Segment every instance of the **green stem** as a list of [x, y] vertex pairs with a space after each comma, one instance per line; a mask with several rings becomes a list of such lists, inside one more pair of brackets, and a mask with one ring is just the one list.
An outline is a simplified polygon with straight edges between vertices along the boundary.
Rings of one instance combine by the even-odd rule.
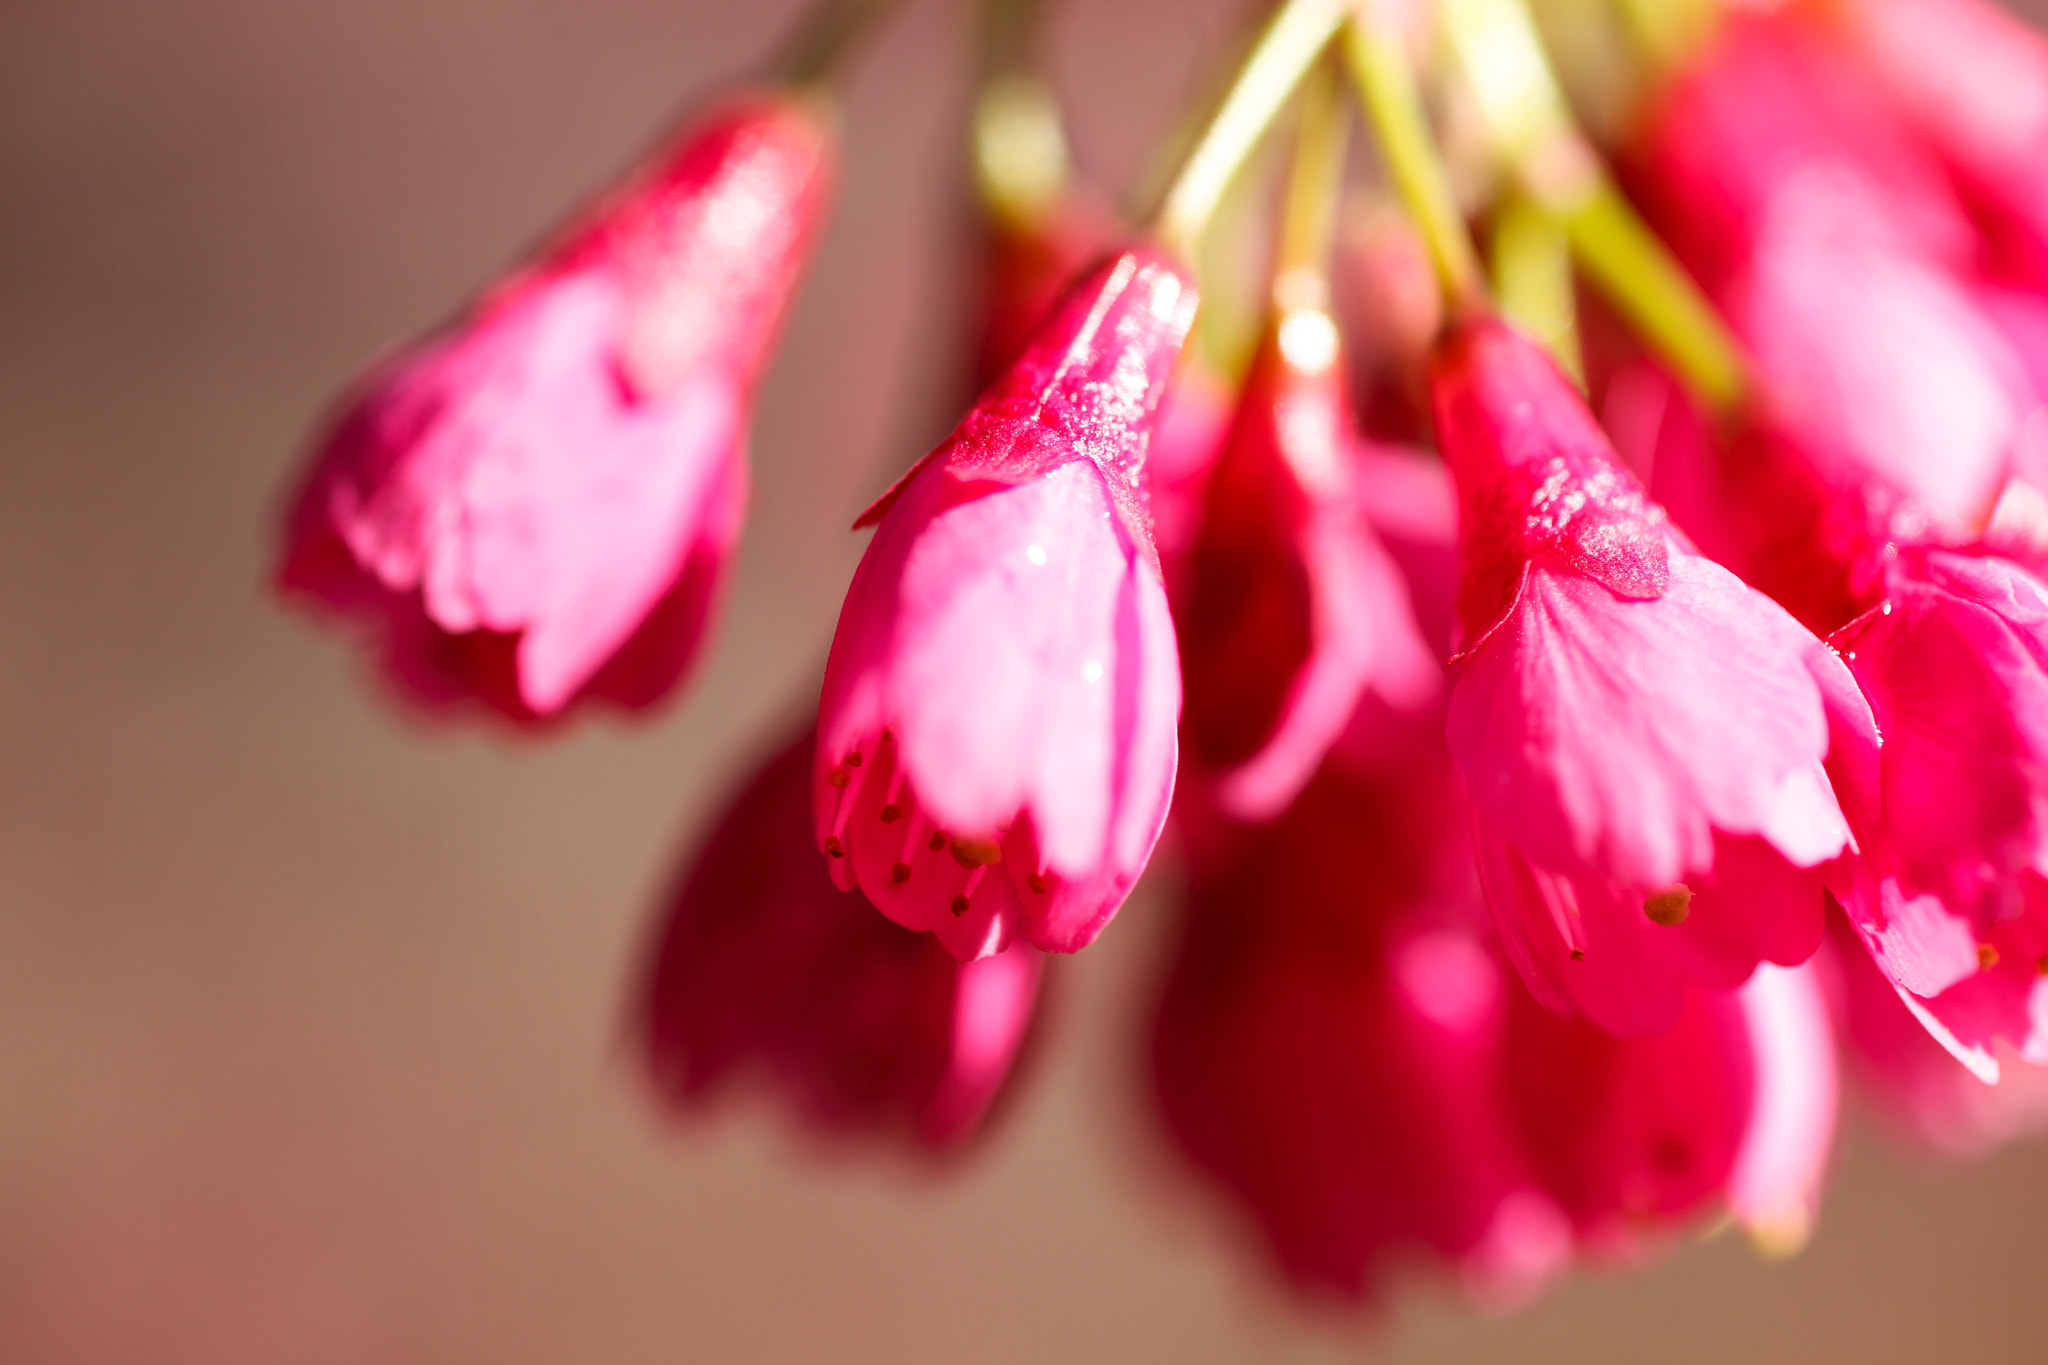
[[[1474, 93], [1495, 152], [1531, 200], [1559, 221], [1586, 276], [1697, 395], [1724, 411], [1740, 405], [1748, 386], [1746, 362], [1740, 347], [1698, 287], [1614, 185], [1574, 125], [1524, 0], [1444, 0], [1445, 29]], [[1694, 9], [1693, 0], [1655, 0]]]
[[1555, 217], [1521, 194], [1512, 194], [1495, 208], [1490, 255], [1494, 289], [1502, 314], [1545, 345], [1567, 373], [1584, 387], [1584, 366], [1578, 331], [1570, 239]]
[[1589, 279], [1698, 396], [1723, 412], [1740, 406], [1750, 385], [1744, 353], [1703, 293], [1614, 185], [1602, 175], [1600, 182], [1566, 209], [1553, 207], [1571, 240], [1574, 254]]
[[805, 16], [772, 67], [778, 80], [792, 86], [828, 86], [862, 39], [871, 32], [876, 22], [895, 5], [896, 0], [819, 0]]
[[1455, 312], [1481, 306], [1486, 295], [1478, 258], [1436, 146], [1410, 63], [1397, 34], [1361, 14], [1348, 25], [1345, 48], [1351, 69], [1394, 186], [1422, 234], [1441, 285]]
[[1033, 55], [1040, 24], [1041, 0], [984, 0], [982, 71], [986, 80], [1006, 74], [1031, 71], [1035, 68]]
[[1287, 0], [1274, 14], [1244, 63], [1222, 103], [1184, 163], [1154, 220], [1154, 235], [1185, 259], [1192, 259], [1203, 233], [1234, 176], [1246, 161], [1288, 97], [1341, 25], [1353, 0]]
[[[1285, 293], [1289, 276], [1320, 281], [1326, 277], [1338, 201], [1341, 192], [1348, 132], [1345, 107], [1339, 97], [1333, 72], [1324, 64], [1305, 82], [1301, 93], [1299, 119], [1285, 193], [1276, 260], [1279, 291]], [[1320, 298], [1314, 306], [1326, 306]]]
[[1069, 173], [1067, 145], [1058, 107], [1049, 89], [1040, 81], [1018, 70], [993, 76], [978, 95], [973, 116], [973, 157], [976, 186], [982, 205], [998, 219], [1021, 226], [1036, 223], [1057, 204], [1067, 188]]

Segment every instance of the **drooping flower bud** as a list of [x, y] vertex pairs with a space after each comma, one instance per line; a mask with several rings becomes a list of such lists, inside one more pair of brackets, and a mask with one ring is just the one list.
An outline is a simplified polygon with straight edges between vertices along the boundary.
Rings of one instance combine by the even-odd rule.
[[827, 1138], [881, 1138], [940, 1153], [970, 1139], [1008, 1080], [1032, 1024], [1043, 958], [1026, 944], [972, 963], [960, 963], [929, 937], [890, 923], [859, 895], [835, 888], [810, 847], [809, 798], [813, 742], [808, 728], [757, 771], [714, 826], [666, 906], [643, 973], [634, 1027], [647, 1072], [667, 1102], [686, 1112], [701, 1109], [749, 1080], [765, 1081], [805, 1128]]
[[745, 510], [747, 409], [827, 203], [836, 141], [829, 115], [801, 95], [751, 93], [694, 120], [632, 179], [597, 202], [537, 258], [489, 288], [448, 327], [379, 361], [326, 427], [293, 506], [280, 582], [286, 592], [363, 623], [376, 638], [389, 676], [416, 701], [431, 705], [477, 700], [519, 723], [546, 720], [586, 697], [638, 709], [667, 695], [692, 663], [713, 612]]
[[1824, 921], [1820, 868], [1850, 846], [1850, 833], [1823, 766], [1831, 750], [1826, 690], [1854, 691], [1839, 661], [1779, 607], [1679, 540], [1627, 471], [1560, 370], [1533, 344], [1495, 321], [1462, 324], [1438, 351], [1431, 375], [1437, 430], [1462, 505], [1460, 616], [1465, 638], [1450, 698], [1448, 738], [1473, 803], [1481, 875], [1507, 951], [1540, 1001], [1622, 1033], [1655, 1033], [1678, 1018], [1688, 987], [1733, 988], [1762, 961], [1797, 965], [1817, 949]]
[[1191, 321], [1196, 293], [1183, 271], [1149, 248], [1130, 248], [1084, 279], [952, 435], [861, 519], [878, 525], [843, 607], [821, 698], [815, 793], [816, 837], [840, 886], [859, 886], [885, 914], [912, 928], [933, 930], [962, 959], [998, 952], [1020, 931], [1046, 951], [1073, 951], [1093, 940], [1141, 873], [1164, 822], [1174, 779], [1180, 686], [1173, 631], [1145, 507], [1144, 460], [1154, 413]]

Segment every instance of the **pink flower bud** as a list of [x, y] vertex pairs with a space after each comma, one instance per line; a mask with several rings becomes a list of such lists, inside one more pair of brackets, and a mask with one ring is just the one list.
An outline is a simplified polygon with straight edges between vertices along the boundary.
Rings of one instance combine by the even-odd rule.
[[1129, 249], [1086, 278], [951, 436], [862, 518], [879, 524], [843, 606], [821, 698], [815, 793], [816, 835], [840, 886], [859, 886], [882, 911], [910, 928], [933, 930], [962, 959], [999, 952], [1020, 928], [1038, 948], [1070, 952], [1090, 942], [1119, 906], [1152, 853], [1173, 789], [1180, 687], [1172, 625], [1145, 509], [1144, 458], [1154, 412], [1192, 318], [1195, 291], [1180, 269], [1147, 249]]
[[1437, 431], [1460, 497], [1464, 647], [1449, 700], [1448, 738], [1473, 803], [1481, 875], [1507, 951], [1540, 1001], [1561, 1012], [1579, 1011], [1617, 1033], [1655, 1033], [1677, 1020], [1688, 986], [1732, 989], [1762, 961], [1796, 965], [1817, 949], [1824, 921], [1819, 868], [1849, 847], [1850, 833], [1823, 766], [1831, 747], [1825, 688], [1854, 691], [1839, 661], [1782, 609], [1677, 538], [1617, 458], [1570, 383], [1535, 345], [1494, 321], [1463, 324], [1440, 349], [1431, 372]]
[[959, 963], [930, 938], [890, 923], [860, 896], [836, 889], [809, 846], [809, 790], [813, 745], [808, 729], [754, 774], [713, 828], [667, 906], [646, 970], [634, 1027], [645, 1064], [666, 1100], [684, 1110], [700, 1109], [747, 1078], [765, 1079], [807, 1128], [827, 1137], [894, 1139], [936, 1153], [971, 1138], [1008, 1080], [1031, 1025], [1043, 958], [1026, 944], [975, 962]]
[[378, 362], [329, 424], [292, 510], [280, 583], [287, 592], [364, 622], [377, 636], [390, 677], [420, 703], [476, 700], [521, 723], [553, 717], [584, 697], [644, 708], [670, 691], [695, 658], [745, 512], [747, 408], [827, 201], [834, 148], [829, 119], [797, 96], [751, 95], [693, 123], [635, 177], [593, 206], [545, 253], [484, 292], [456, 322]]
[[1311, 775], [1369, 687], [1401, 710], [1432, 700], [1441, 684], [1441, 667], [1420, 635], [1400, 572], [1366, 517], [1334, 321], [1318, 309], [1293, 309], [1275, 319], [1253, 363], [1230, 435], [1205, 485], [1199, 534], [1173, 572], [1186, 701], [1182, 733], [1191, 765], [1217, 784], [1216, 800], [1243, 819], [1268, 819], [1284, 808]]

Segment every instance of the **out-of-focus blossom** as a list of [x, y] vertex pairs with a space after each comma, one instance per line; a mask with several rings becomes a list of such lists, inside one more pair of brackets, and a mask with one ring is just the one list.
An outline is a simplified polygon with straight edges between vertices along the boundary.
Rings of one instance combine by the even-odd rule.
[[1857, 51], [1940, 155], [1985, 230], [1992, 269], [2039, 287], [2048, 287], [2048, 157], [2048, 40], [1998, 6], [1976, 0], [1841, 0], [1824, 10], [1852, 37]]
[[667, 904], [644, 970], [634, 1025], [638, 1047], [652, 1080], [669, 1104], [695, 1111], [748, 1082], [765, 1083], [808, 1129], [826, 1137], [895, 1139], [933, 1152], [952, 1149], [974, 1135], [1011, 1072], [1034, 1015], [1043, 958], [1026, 944], [968, 964], [959, 962], [930, 937], [889, 922], [858, 893], [836, 889], [811, 847], [809, 808], [813, 741], [808, 727], [755, 773], [714, 826]]
[[431, 705], [476, 700], [522, 723], [548, 719], [585, 697], [643, 708], [668, 693], [691, 664], [711, 616], [745, 509], [747, 408], [828, 199], [836, 143], [830, 117], [805, 96], [747, 94], [694, 121], [635, 177], [593, 206], [540, 257], [490, 288], [449, 327], [378, 362], [333, 418], [293, 506], [280, 582], [288, 592], [363, 622], [376, 635], [390, 676], [415, 699]]
[[1881, 89], [1828, 27], [1797, 7], [1775, 13], [1725, 16], [1711, 41], [1655, 100], [1634, 142], [1632, 178], [1649, 211], [1751, 350], [1762, 392], [1732, 432], [1716, 435], [1680, 404], [1671, 407], [1656, 458], [1655, 492], [1701, 545], [1822, 632], [1834, 629], [1881, 591], [1884, 547], [1891, 542], [1970, 544], [1981, 536], [2014, 468], [2033, 398], [2024, 361], [1976, 277], [1980, 236], [1945, 175]]
[[1020, 929], [1041, 949], [1070, 952], [1093, 940], [1144, 868], [1164, 821], [1174, 781], [1180, 684], [1173, 630], [1144, 502], [1143, 465], [1154, 413], [1192, 319], [1195, 291], [1180, 269], [1150, 249], [1131, 248], [1082, 282], [950, 437], [862, 519], [879, 524], [843, 606], [821, 700], [815, 791], [816, 838], [841, 886], [859, 886], [882, 911], [908, 927], [931, 930], [962, 959], [1000, 952]]
[[1936, 1034], [1987, 1080], [1998, 1075], [1994, 1044], [2003, 1039], [2031, 1061], [2048, 1062], [2048, 753], [2048, 589], [2027, 572], [2001, 559], [1926, 550], [1903, 552], [1893, 566], [1885, 601], [1832, 638], [1869, 702], [1883, 745], [1875, 750], [1875, 789], [1849, 806], [1861, 826], [1863, 875], [1846, 905], [1874, 955]]
[[1424, 704], [1440, 686], [1440, 668], [1420, 636], [1399, 571], [1367, 519], [1352, 462], [1359, 443], [1351, 427], [1334, 321], [1318, 308], [1280, 309], [1251, 366], [1232, 429], [1206, 482], [1200, 530], [1172, 577], [1187, 701], [1181, 733], [1189, 764], [1216, 783], [1215, 799], [1243, 819], [1265, 819], [1277, 814], [1309, 778], [1369, 687], [1403, 710]]
[[1849, 847], [1850, 833], [1823, 766], [1831, 747], [1824, 687], [1853, 693], [1840, 662], [1783, 610], [1671, 535], [1559, 369], [1533, 344], [1495, 321], [1463, 324], [1440, 349], [1432, 373], [1438, 436], [1461, 502], [1463, 648], [1450, 701], [1448, 736], [1473, 804], [1481, 877], [1509, 954], [1540, 1001], [1623, 1033], [1656, 1033], [1678, 1019], [1688, 987], [1733, 988], [1762, 961], [1797, 965], [1817, 949], [1824, 924], [1821, 867]]
[[1875, 963], [1844, 916], [1831, 915], [1828, 963], [1835, 975], [1838, 1030], [1851, 1078], [1893, 1127], [1929, 1146], [1959, 1155], [1975, 1155], [2048, 1126], [2048, 1069], [2028, 1064], [2006, 1049], [2000, 1049], [2001, 1074], [1996, 1084], [1988, 1085], [1941, 1045], [1902, 1000], [1897, 987]]
[[1380, 439], [1407, 441], [1422, 439], [1426, 431], [1427, 394], [1423, 379], [1429, 347], [1442, 325], [1444, 308], [1423, 239], [1406, 213], [1382, 199], [1356, 196], [1344, 205], [1333, 265], [1334, 308], [1344, 332], [1349, 375], [1365, 429]]
[[1588, 1249], [1626, 1255], [1644, 1234], [1722, 1203], [1761, 1245], [1770, 1250], [1795, 1250], [1812, 1230], [1832, 1141], [1837, 1104], [1834, 1045], [1825, 998], [1810, 966], [1791, 969], [1763, 966], [1737, 993], [1692, 993], [1672, 1028], [1647, 1038], [1625, 1039], [1553, 1014], [1516, 989], [1503, 1033], [1503, 1067], [1514, 1117], [1537, 1178]]
[[1373, 774], [1326, 766], [1277, 823], [1237, 832], [1221, 860], [1197, 863], [1186, 918], [1151, 1038], [1155, 1093], [1174, 1141], [1256, 1224], [1268, 1254], [1287, 1279], [1315, 1296], [1357, 1303], [1375, 1300], [1389, 1274], [1410, 1261], [1445, 1263], [1477, 1298], [1508, 1303], [1532, 1295], [1576, 1255], [1633, 1256], [1688, 1219], [1724, 1205], [1769, 1246], [1794, 1246], [1812, 1223], [1836, 1113], [1833, 1055], [1825, 1004], [1809, 969], [1764, 969], [1736, 995], [1694, 993], [1670, 1031], [1648, 1039], [1624, 1040], [1542, 1009], [1520, 986], [1492, 946], [1457, 808], [1456, 784], [1440, 742], [1411, 726], [1406, 749]]
[[1454, 1266], [1475, 1291], [1497, 1298], [1526, 1298], [1569, 1261], [1570, 1224], [1537, 1185], [1513, 1127], [1499, 1072], [1509, 981], [1487, 946], [1449, 765], [1424, 745], [1400, 771], [1366, 783], [1326, 768], [1274, 824], [1224, 831], [1230, 853], [1195, 852], [1196, 872], [1151, 1040], [1154, 1091], [1168, 1130], [1185, 1155], [1243, 1206], [1281, 1273], [1304, 1290], [1337, 1300], [1370, 1301], [1401, 1262], [1429, 1255]]

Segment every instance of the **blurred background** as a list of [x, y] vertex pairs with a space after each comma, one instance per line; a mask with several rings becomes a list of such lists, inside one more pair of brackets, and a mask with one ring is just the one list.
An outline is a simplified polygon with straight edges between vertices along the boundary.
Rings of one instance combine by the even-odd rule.
[[[1138, 1107], [1134, 1037], [1159, 928], [1142, 895], [1067, 976], [1055, 1028], [1019, 1101], [964, 1167], [936, 1177], [878, 1159], [824, 1158], [748, 1107], [678, 1130], [648, 1100], [623, 1045], [621, 1004], [652, 900], [722, 786], [811, 689], [860, 540], [844, 528], [867, 498], [945, 430], [963, 375], [965, 5], [916, 0], [868, 59], [852, 91], [847, 192], [760, 406], [756, 504], [722, 640], [688, 700], [647, 724], [590, 723], [540, 745], [473, 728], [424, 731], [381, 704], [359, 659], [266, 599], [279, 490], [321, 405], [372, 349], [432, 322], [640, 146], [679, 104], [769, 52], [796, 12], [787, 0], [12, 0], [0, 8], [0, 1359], [20, 1365], [871, 1361], [1823, 1361], [2047, 1359], [2048, 1143], [2022, 1144], [1970, 1167], [1907, 1155], [1852, 1123], [1816, 1242], [1789, 1264], [1760, 1262], [1735, 1237], [1703, 1238], [1643, 1274], [1583, 1274], [1529, 1314], [1492, 1319], [1418, 1291], [1373, 1327], [1303, 1318], [1263, 1287], [1211, 1213], [1183, 1190]], [[1069, 0], [1051, 42], [1083, 169], [1106, 186], [1127, 184], [1240, 27], [1243, 0]]]

